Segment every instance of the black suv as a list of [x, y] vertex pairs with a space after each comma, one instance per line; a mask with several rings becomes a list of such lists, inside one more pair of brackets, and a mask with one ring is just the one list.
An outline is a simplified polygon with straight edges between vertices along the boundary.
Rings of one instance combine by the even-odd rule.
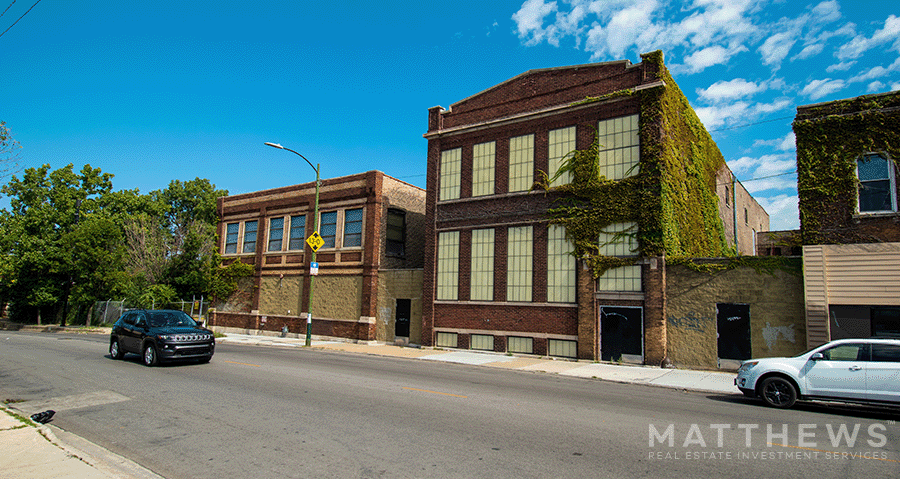
[[144, 365], [153, 366], [164, 360], [185, 360], [192, 359], [207, 363], [213, 355], [215, 347], [215, 339], [212, 331], [201, 327], [188, 315], [181, 311], [173, 310], [133, 310], [125, 313], [117, 320], [112, 329], [110, 339], [109, 352], [112, 359], [122, 359], [126, 353], [141, 354]]

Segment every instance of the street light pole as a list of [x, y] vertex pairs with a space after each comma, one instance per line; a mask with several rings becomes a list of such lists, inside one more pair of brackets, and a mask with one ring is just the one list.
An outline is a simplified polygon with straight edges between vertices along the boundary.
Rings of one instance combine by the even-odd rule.
[[[316, 172], [315, 197], [315, 201], [313, 223], [313, 232], [318, 233], [319, 198], [320, 184], [320, 164], [313, 165], [308, 159], [301, 154], [293, 150], [276, 143], [265, 142], [265, 145], [284, 150], [289, 151], [303, 158]], [[309, 299], [309, 304], [307, 318], [305, 346], [311, 346], [312, 307], [315, 275], [310, 274]], [[312, 251], [310, 265], [316, 262], [316, 248], [309, 247]]]

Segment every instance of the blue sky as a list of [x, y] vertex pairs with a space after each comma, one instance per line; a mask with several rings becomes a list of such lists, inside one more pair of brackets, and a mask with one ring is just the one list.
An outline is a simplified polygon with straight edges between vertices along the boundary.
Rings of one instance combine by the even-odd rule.
[[267, 141], [280, 143], [321, 164], [324, 178], [378, 169], [418, 186], [425, 187], [427, 108], [451, 104], [531, 69], [626, 59], [638, 63], [640, 53], [662, 49], [669, 69], [716, 140], [732, 169], [770, 214], [772, 230], [798, 228], [794, 143], [790, 126], [796, 106], [900, 89], [900, 4], [894, 0], [774, 1], [727, 0], [547, 1], [364, 2], [234, 1], [75, 2], [54, 0], [6, 0], [0, 8], [10, 7], [0, 18], [0, 32], [22, 18], [0, 37], [0, 116], [20, 143], [20, 166], [90, 164], [114, 175], [114, 188], [147, 192], [166, 187], [171, 179], [205, 178], [234, 194], [312, 181], [315, 173], [296, 155], [262, 145]]

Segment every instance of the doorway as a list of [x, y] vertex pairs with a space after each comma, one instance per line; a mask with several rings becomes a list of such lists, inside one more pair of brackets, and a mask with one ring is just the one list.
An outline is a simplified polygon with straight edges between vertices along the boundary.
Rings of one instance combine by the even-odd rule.
[[600, 306], [600, 343], [601, 359], [605, 361], [627, 362], [639, 364], [643, 362], [643, 307], [624, 307]]
[[743, 361], [751, 358], [752, 353], [751, 344], [751, 330], [749, 310], [749, 304], [717, 303], [717, 329], [718, 357], [721, 365], [721, 360]]
[[396, 299], [395, 335], [395, 337], [403, 337], [408, 338], [410, 334], [411, 299]]

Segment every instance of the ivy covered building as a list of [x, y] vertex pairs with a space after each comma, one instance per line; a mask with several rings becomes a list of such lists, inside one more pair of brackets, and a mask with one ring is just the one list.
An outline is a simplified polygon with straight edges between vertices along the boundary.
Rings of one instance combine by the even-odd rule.
[[659, 364], [667, 357], [666, 264], [672, 258], [755, 255], [755, 232], [768, 230], [768, 216], [732, 175], [718, 149], [664, 65], [662, 52], [645, 53], [638, 65], [627, 60], [529, 71], [450, 106], [429, 108], [427, 182], [422, 344], [447, 347]]
[[812, 347], [834, 339], [879, 336], [900, 336], [900, 225], [898, 173], [897, 160], [900, 156], [900, 91], [841, 100], [798, 107], [793, 127], [796, 137], [799, 206], [803, 247], [804, 283], [808, 345]]

